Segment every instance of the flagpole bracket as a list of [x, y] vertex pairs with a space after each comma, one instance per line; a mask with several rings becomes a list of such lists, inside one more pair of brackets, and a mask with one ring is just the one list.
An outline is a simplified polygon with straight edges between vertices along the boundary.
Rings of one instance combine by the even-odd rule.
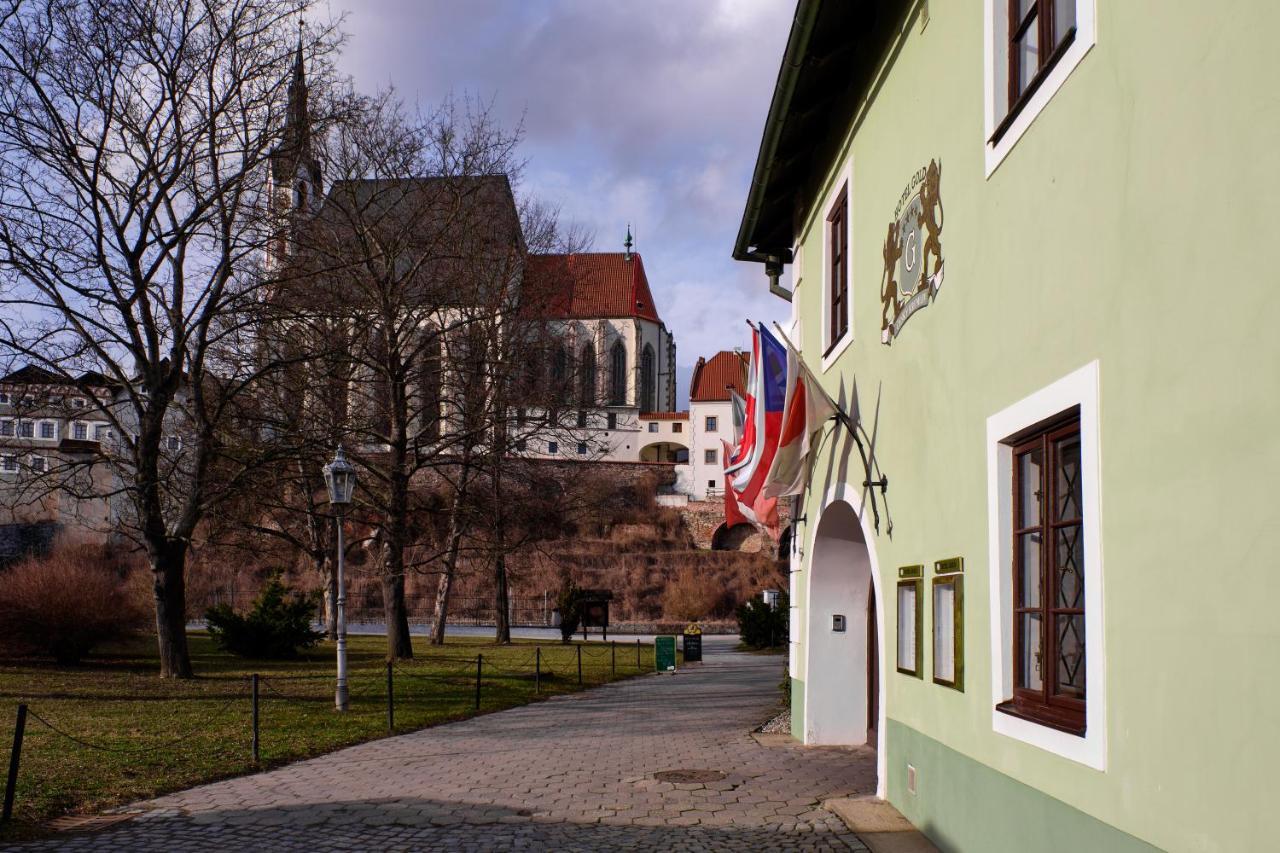
[[879, 480], [872, 480], [868, 479], [863, 481], [863, 486], [867, 488], [875, 487], [879, 487], [882, 496], [887, 492], [888, 482], [888, 476], [883, 474]]

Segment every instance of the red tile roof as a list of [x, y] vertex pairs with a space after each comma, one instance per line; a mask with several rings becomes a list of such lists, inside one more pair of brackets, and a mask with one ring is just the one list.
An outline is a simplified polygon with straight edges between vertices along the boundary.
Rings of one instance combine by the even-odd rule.
[[620, 252], [530, 255], [526, 272], [524, 290], [525, 302], [532, 310], [543, 316], [568, 319], [611, 318], [635, 317], [661, 323], [639, 253], [632, 253], [629, 260]]
[[748, 357], [745, 353], [721, 351], [709, 360], [700, 357], [694, 369], [690, 389], [690, 402], [730, 401], [730, 396], [728, 388], [732, 387], [740, 395], [744, 395]]
[[677, 412], [643, 412], [639, 415], [642, 420], [686, 420], [690, 417], [688, 411], [679, 411]]

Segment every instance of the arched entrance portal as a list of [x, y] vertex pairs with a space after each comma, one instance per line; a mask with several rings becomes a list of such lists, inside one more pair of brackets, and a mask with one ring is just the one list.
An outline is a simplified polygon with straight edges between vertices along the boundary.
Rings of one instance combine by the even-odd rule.
[[834, 501], [823, 511], [817, 527], [811, 553], [808, 599], [809, 608], [805, 705], [804, 743], [836, 745], [867, 745], [877, 748], [880, 725], [880, 641], [871, 556], [857, 513], [847, 502]]

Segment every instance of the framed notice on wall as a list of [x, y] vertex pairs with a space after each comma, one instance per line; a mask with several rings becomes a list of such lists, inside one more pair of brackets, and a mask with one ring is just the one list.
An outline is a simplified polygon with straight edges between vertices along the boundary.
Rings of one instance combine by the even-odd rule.
[[934, 578], [932, 584], [933, 660], [933, 682], [963, 691], [963, 575], [949, 575]]
[[921, 619], [922, 599], [922, 580], [916, 579], [899, 580], [897, 588], [897, 670], [901, 673], [922, 678]]

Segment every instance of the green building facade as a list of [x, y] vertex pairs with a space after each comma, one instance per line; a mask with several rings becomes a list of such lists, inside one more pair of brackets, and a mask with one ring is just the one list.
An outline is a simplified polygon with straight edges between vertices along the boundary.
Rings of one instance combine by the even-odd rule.
[[807, 491], [798, 498], [793, 539], [791, 668], [794, 736], [808, 743], [870, 744], [878, 749], [880, 792], [946, 851], [1280, 850], [1280, 812], [1271, 803], [1280, 762], [1280, 563], [1280, 429], [1280, 284], [1271, 252], [1280, 204], [1280, 54], [1274, 48], [1280, 5], [1260, 2], [800, 0], [770, 110], [734, 256], [764, 264], [776, 292], [793, 300], [789, 336], [830, 396], [860, 420], [856, 433], [831, 423], [817, 441]]

